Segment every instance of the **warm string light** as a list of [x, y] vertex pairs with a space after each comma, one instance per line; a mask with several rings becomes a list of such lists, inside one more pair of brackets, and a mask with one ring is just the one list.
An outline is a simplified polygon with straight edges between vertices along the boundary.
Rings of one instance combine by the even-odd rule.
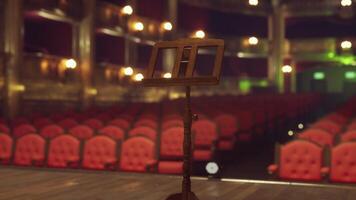
[[67, 59], [65, 62], [65, 67], [68, 69], [75, 69], [77, 66], [77, 62], [73, 59]]
[[173, 28], [173, 27], [172, 23], [171, 23], [167, 21], [165, 22], [163, 22], [162, 25], [163, 30], [167, 31], [171, 31]]
[[352, 42], [347, 40], [343, 41], [342, 41], [340, 45], [342, 49], [348, 49], [352, 48]]
[[291, 73], [293, 69], [290, 65], [284, 65], [281, 70], [282, 70], [283, 73]]
[[134, 72], [132, 67], [126, 67], [124, 68], [123, 69], [123, 74], [126, 76], [132, 76]]
[[340, 4], [341, 4], [342, 7], [348, 7], [352, 5], [352, 0], [341, 0]]
[[142, 73], [138, 73], [134, 76], [134, 80], [137, 81], [142, 81], [144, 79], [144, 75]]
[[121, 10], [121, 13], [124, 15], [132, 15], [133, 13], [133, 8], [129, 5], [124, 6]]
[[200, 39], [205, 38], [205, 32], [202, 30], [198, 30], [194, 33], [193, 37], [198, 38], [202, 38]]
[[258, 38], [253, 36], [254, 37], [250, 37], [248, 40], [248, 43], [251, 45], [257, 45], [259, 41]]
[[169, 73], [165, 73], [163, 76], [163, 78], [164, 78], [168, 79], [172, 77], [172, 74], [168, 72]]
[[135, 22], [133, 26], [134, 30], [137, 31], [143, 31], [144, 29], [144, 24], [143, 23], [138, 21], [139, 22]]
[[259, 3], [259, 1], [257, 0], [250, 0], [248, 1], [249, 5], [253, 6], [257, 6]]

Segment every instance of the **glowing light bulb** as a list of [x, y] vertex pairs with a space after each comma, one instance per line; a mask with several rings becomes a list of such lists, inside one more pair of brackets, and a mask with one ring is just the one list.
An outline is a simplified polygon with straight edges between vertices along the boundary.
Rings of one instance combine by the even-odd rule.
[[259, 42], [257, 37], [250, 37], [248, 40], [249, 44], [252, 45], [257, 45], [258, 43]]
[[133, 28], [134, 26], [134, 30], [137, 31], [143, 31], [144, 29], [144, 24], [141, 22], [135, 22]]
[[303, 129], [304, 127], [305, 126], [301, 123], [299, 123], [298, 126], [299, 129]]
[[347, 40], [346, 41], [342, 41], [341, 44], [341, 48], [344, 49], [348, 49], [352, 48], [352, 42]]
[[68, 69], [75, 69], [77, 66], [77, 62], [73, 59], [67, 59], [65, 62], [65, 67]]
[[129, 5], [124, 6], [121, 10], [121, 13], [124, 15], [132, 15], [133, 12], [133, 8]]
[[169, 73], [165, 73], [163, 76], [163, 78], [167, 78], [168, 79], [172, 77], [172, 74], [168, 72]]
[[135, 81], [142, 81], [144, 78], [143, 74], [139, 73], [135, 75], [134, 78]]
[[290, 65], [284, 65], [282, 68], [282, 72], [285, 73], [291, 73], [293, 69], [292, 68]]
[[199, 30], [195, 32], [194, 37], [197, 38], [205, 38], [205, 32], [203, 30]]
[[289, 130], [288, 133], [289, 136], [293, 136], [294, 134], [295, 133], [291, 130]]
[[259, 3], [259, 1], [257, 0], [249, 0], [249, 5], [253, 6], [257, 6]]
[[125, 76], [129, 76], [133, 75], [133, 68], [131, 67], [125, 67], [123, 71]]
[[341, 0], [340, 4], [341, 4], [342, 7], [347, 7], [352, 5], [352, 0]]
[[163, 22], [162, 24], [162, 28], [166, 31], [170, 31], [174, 28], [173, 27], [172, 23], [168, 22]]
[[219, 170], [219, 165], [218, 167], [217, 163], [213, 162], [209, 162], [209, 164], [208, 162], [205, 168], [208, 173], [212, 175], [217, 174]]

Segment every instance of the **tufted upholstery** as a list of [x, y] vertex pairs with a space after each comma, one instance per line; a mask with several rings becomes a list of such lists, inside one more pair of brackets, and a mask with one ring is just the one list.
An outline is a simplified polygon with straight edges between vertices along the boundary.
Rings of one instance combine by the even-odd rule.
[[120, 162], [120, 169], [126, 171], [145, 172], [148, 164], [152, 163], [152, 161], [155, 161], [155, 143], [149, 139], [148, 139], [144, 137], [138, 137], [140, 136], [136, 137], [133, 137], [123, 142], [121, 151]]
[[279, 176], [284, 179], [294, 180], [309, 181], [320, 181], [322, 178], [321, 174], [322, 162], [322, 148], [315, 144], [308, 141], [300, 140], [295, 140], [281, 147], [280, 151], [279, 164]]
[[51, 167], [69, 167], [71, 162], [77, 166], [78, 166], [80, 148], [80, 144], [79, 140], [74, 137], [70, 135], [60, 135], [50, 141], [49, 151], [47, 164]]
[[71, 118], [66, 118], [58, 122], [58, 125], [65, 129], [68, 129], [73, 128], [73, 127], [78, 125], [78, 122], [75, 120]]
[[104, 127], [99, 130], [99, 132], [100, 134], [108, 136], [114, 139], [115, 140], [120, 140], [124, 139], [125, 135], [124, 130], [116, 126], [110, 125], [108, 125]]
[[234, 135], [237, 131], [237, 122], [236, 118], [232, 115], [228, 114], [219, 114], [214, 120], [217, 124], [220, 130], [220, 136], [226, 138], [224, 137], [231, 138], [229, 137], [234, 137]]
[[356, 142], [346, 142], [334, 147], [331, 151], [331, 161], [330, 176], [330, 180], [335, 182], [356, 183]]
[[338, 134], [341, 131], [342, 127], [343, 126], [337, 125], [339, 124], [333, 122], [329, 120], [322, 120], [316, 123], [311, 127], [315, 128], [319, 128], [324, 130], [334, 135]]
[[217, 133], [217, 128], [215, 123], [214, 122], [207, 119], [203, 119], [197, 121], [192, 124], [192, 130], [194, 134], [194, 142], [195, 148], [202, 147], [210, 147], [217, 138], [218, 134]]
[[37, 118], [39, 119], [35, 119], [33, 122], [33, 124], [38, 130], [39, 128], [39, 130], [48, 125], [52, 124], [52, 121], [48, 118]]
[[344, 142], [355, 140], [356, 140], [356, 130], [350, 130], [352, 131], [348, 131], [341, 135], [341, 141]]
[[333, 144], [333, 135], [324, 130], [318, 129], [308, 129], [300, 134], [299, 137], [300, 138], [306, 139], [314, 142], [323, 146], [325, 145], [332, 146]]
[[107, 124], [112, 125], [114, 125], [119, 127], [123, 129], [124, 130], [128, 130], [130, 126], [130, 123], [125, 119], [121, 118], [117, 118], [112, 120]]
[[130, 137], [133, 136], [144, 136], [154, 141], [155, 141], [157, 137], [157, 133], [153, 128], [144, 126], [140, 126], [130, 130], [128, 134]]
[[7, 125], [3, 124], [0, 124], [0, 133], [5, 133], [9, 134], [10, 132], [10, 130]]
[[[45, 141], [40, 135], [34, 134], [28, 134], [23, 136], [17, 140], [16, 145], [15, 156], [14, 163], [18, 165], [27, 165], [38, 164], [42, 164], [45, 158]], [[32, 163], [35, 161], [37, 163]]]
[[11, 161], [10, 160], [12, 153], [13, 140], [12, 139], [9, 135], [1, 133], [0, 134], [0, 163], [3, 164], [7, 164]]
[[92, 118], [87, 120], [82, 124], [84, 124], [92, 128], [93, 129], [98, 130], [103, 127], [103, 122], [97, 119]]
[[85, 125], [78, 125], [74, 127], [69, 130], [69, 133], [74, 136], [78, 138], [79, 139], [86, 139], [91, 138], [94, 134], [94, 130], [89, 127]]
[[160, 151], [160, 158], [169, 158], [167, 159], [176, 158], [181, 158], [183, 155], [183, 149], [184, 131], [183, 127], [174, 127], [166, 130], [162, 132], [161, 136]]
[[152, 119], [140, 119], [135, 123], [134, 127], [146, 126], [151, 128], [153, 129], [157, 129], [158, 125], [157, 126], [157, 122]]
[[95, 136], [85, 142], [84, 148], [83, 159], [83, 166], [84, 168], [93, 169], [104, 169], [110, 166], [114, 168], [117, 161], [117, 157], [116, 152], [117, 149], [116, 142], [110, 138], [106, 136]]
[[20, 137], [24, 135], [32, 133], [36, 133], [36, 128], [29, 124], [22, 124], [14, 128], [13, 135], [16, 137]]
[[57, 125], [53, 124], [49, 125], [48, 125], [42, 128], [41, 132], [40, 130], [40, 135], [44, 137], [45, 138], [53, 138], [59, 135], [64, 134], [64, 132], [63, 128]]
[[181, 120], [175, 119], [171, 119], [173, 120], [168, 120], [163, 122], [162, 125], [162, 130], [164, 130], [168, 129], [172, 127], [183, 127], [183, 121]]

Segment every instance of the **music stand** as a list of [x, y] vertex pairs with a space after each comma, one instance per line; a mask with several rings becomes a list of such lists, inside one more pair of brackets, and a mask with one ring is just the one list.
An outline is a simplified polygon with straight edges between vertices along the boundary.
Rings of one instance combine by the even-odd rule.
[[[146, 75], [142, 82], [143, 86], [155, 86], [159, 87], [168, 86], [185, 86], [186, 90], [186, 98], [184, 118], [184, 136], [183, 149], [184, 153], [183, 160], [183, 171], [182, 192], [177, 194], [173, 194], [168, 197], [167, 200], [199, 200], [191, 190], [191, 183], [190, 179], [191, 171], [191, 151], [192, 147], [191, 134], [192, 119], [197, 117], [193, 116], [191, 111], [190, 96], [191, 86], [196, 85], [215, 85], [219, 83], [222, 62], [224, 51], [224, 41], [219, 39], [182, 39], [174, 41], [162, 41], [155, 44], [152, 51]], [[212, 47], [216, 48], [216, 52], [213, 71], [211, 76], [201, 76], [194, 77], [194, 73], [198, 49], [206, 47]], [[172, 72], [172, 77], [168, 79], [166, 78], [158, 78], [153, 76], [156, 68], [157, 59], [159, 51], [164, 49], [176, 49], [177, 51], [175, 61]]]

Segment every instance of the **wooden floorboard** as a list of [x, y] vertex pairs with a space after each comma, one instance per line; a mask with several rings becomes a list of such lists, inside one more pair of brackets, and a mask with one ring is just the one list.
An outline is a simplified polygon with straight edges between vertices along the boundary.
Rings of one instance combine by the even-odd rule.
[[[0, 167], [0, 200], [115, 200], [163, 200], [170, 194], [180, 192], [181, 178], [176, 176], [172, 176], [148, 174], [141, 174], [114, 172], [105, 172], [74, 170], [60, 170], [38, 169], [6, 167]], [[348, 185], [314, 185], [310, 186], [304, 185], [297, 185], [282, 183], [251, 183], [228, 181], [217, 181], [192, 179], [193, 190], [201, 200], [320, 200], [354, 200], [356, 197], [356, 187]]]

